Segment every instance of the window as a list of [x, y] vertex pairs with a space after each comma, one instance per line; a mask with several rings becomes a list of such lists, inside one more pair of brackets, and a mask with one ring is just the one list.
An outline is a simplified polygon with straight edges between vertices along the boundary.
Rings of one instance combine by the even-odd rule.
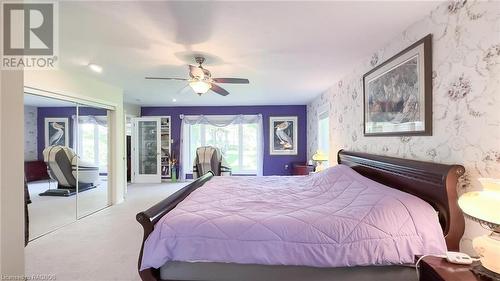
[[258, 156], [258, 152], [257, 143], [258, 145], [259, 132], [257, 124], [232, 124], [222, 127], [206, 124], [188, 125], [185, 131], [185, 141], [189, 144], [187, 161], [184, 165], [184, 168], [187, 173], [192, 173], [192, 169], [196, 153], [196, 149], [201, 146], [214, 146], [220, 149], [226, 165], [232, 168], [232, 174], [257, 174]]
[[[323, 108], [323, 110], [320, 110], [318, 116], [318, 149], [325, 153], [325, 155], [329, 156], [329, 137], [330, 133], [329, 126], [329, 113], [328, 108]], [[328, 166], [328, 160], [324, 165]]]
[[[108, 160], [107, 161], [108, 152], [107, 154], [108, 146], [108, 133], [107, 126], [98, 124], [93, 122], [80, 121], [78, 139], [79, 139], [78, 146], [79, 156], [82, 161], [98, 165], [100, 173], [106, 173]], [[85, 120], [85, 117], [80, 118]]]

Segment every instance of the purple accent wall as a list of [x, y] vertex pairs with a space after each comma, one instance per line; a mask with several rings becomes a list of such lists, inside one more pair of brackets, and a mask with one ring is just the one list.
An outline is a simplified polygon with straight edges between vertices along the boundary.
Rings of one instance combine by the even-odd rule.
[[[72, 147], [73, 141], [73, 123], [72, 116], [76, 114], [76, 107], [37, 107], [37, 152], [39, 160], [43, 160], [43, 151], [45, 147], [45, 118], [68, 118], [69, 122], [68, 126], [69, 132], [68, 131], [69, 139], [69, 146]], [[79, 107], [79, 115], [87, 115], [102, 116], [107, 115], [107, 110], [103, 109], [94, 108], [86, 107]]]
[[[141, 107], [141, 116], [171, 116], [172, 120], [172, 137], [174, 141], [172, 148], [174, 154], [177, 158], [179, 153], [181, 118], [178, 116], [182, 114], [187, 115], [226, 115], [249, 114], [263, 114], [264, 145], [264, 155], [263, 159], [264, 163], [263, 170], [263, 175], [287, 175], [291, 174], [292, 169], [291, 162], [307, 162], [307, 132], [306, 128], [307, 124], [307, 120], [306, 105], [300, 105], [284, 106], [279, 105], [277, 106], [217, 106], [195, 107]], [[293, 156], [269, 155], [269, 116], [298, 116], [298, 154]], [[288, 170], [284, 167], [288, 164]]]

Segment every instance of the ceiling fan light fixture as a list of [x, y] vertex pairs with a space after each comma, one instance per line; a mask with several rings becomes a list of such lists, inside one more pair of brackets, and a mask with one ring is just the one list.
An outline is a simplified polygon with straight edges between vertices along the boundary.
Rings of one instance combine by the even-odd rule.
[[188, 78], [168, 77], [145, 77], [146, 79], [151, 80], [173, 80], [188, 81], [190, 86], [194, 92], [201, 96], [201, 95], [206, 93], [210, 90], [214, 93], [222, 96], [226, 96], [230, 94], [227, 90], [219, 86], [218, 83], [241, 84], [249, 84], [249, 80], [242, 78], [212, 78], [211, 72], [207, 69], [202, 66], [203, 61], [204, 63], [204, 58], [198, 55], [195, 59], [199, 66], [188, 64], [189, 74]]
[[191, 87], [195, 92], [196, 93], [201, 95], [207, 93], [209, 89], [210, 91], [211, 85], [212, 84], [202, 81], [193, 81], [188, 84], [191, 86]]

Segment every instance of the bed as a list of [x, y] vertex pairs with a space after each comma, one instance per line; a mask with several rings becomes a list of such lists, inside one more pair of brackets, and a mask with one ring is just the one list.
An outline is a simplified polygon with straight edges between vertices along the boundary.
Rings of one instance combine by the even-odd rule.
[[338, 152], [339, 165], [324, 172], [306, 177], [216, 178], [208, 173], [147, 210], [138, 214], [136, 218], [145, 230], [138, 265], [141, 280], [416, 280], [415, 270], [409, 266], [416, 254], [439, 254], [447, 250], [456, 250], [464, 229], [464, 219], [457, 204], [456, 183], [465, 170], [461, 165], [447, 165], [345, 151]]

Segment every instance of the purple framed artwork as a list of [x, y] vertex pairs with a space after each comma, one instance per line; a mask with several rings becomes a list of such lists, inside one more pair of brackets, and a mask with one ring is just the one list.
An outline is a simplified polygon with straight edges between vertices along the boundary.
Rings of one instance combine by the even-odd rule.
[[297, 116], [269, 116], [270, 124], [270, 155], [297, 155], [297, 142], [298, 136], [297, 120], [298, 120]]
[[64, 146], [69, 146], [68, 127], [68, 118], [45, 118], [45, 147], [57, 145]]

